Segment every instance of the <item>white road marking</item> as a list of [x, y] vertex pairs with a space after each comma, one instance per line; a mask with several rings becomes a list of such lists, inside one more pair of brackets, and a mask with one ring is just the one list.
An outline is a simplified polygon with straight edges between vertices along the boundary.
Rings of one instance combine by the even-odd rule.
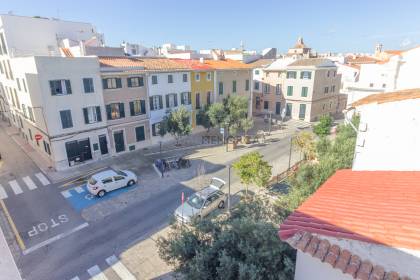
[[0, 199], [4, 199], [8, 197], [8, 196], [3, 187], [0, 185]]
[[161, 179], [162, 176], [162, 173], [160, 171], [156, 166], [157, 165], [153, 164], [152, 165], [155, 171]]
[[77, 193], [82, 193], [86, 191], [81, 187], [79, 186], [80, 187], [76, 187], [75, 189]]
[[69, 280], [80, 280], [80, 278], [76, 276], [77, 277], [73, 277], [72, 279]]
[[66, 198], [68, 198], [72, 196], [70, 192], [68, 191], [70, 190], [64, 190], [66, 191], [62, 191], [61, 194]]
[[17, 182], [16, 180], [11, 180], [13, 181], [9, 181], [9, 183], [13, 190], [16, 195], [17, 195], [23, 192], [21, 188]]
[[48, 185], [49, 183], [50, 185], [50, 181], [43, 175], [45, 174], [43, 174], [39, 172], [40, 173], [36, 173], [35, 175], [44, 186]]
[[70, 230], [55, 236], [40, 243], [23, 251], [23, 254], [26, 255], [36, 250], [41, 248], [54, 242], [70, 235], [90, 225], [86, 222]]
[[87, 270], [87, 271], [92, 278], [89, 280], [106, 280], [108, 279], [105, 275], [100, 269], [99, 266], [95, 265]]
[[136, 280], [136, 278], [134, 276], [122, 262], [118, 260], [118, 258], [114, 255], [112, 256], [107, 258], [106, 261], [108, 265], [112, 268], [121, 279], [128, 280]]
[[22, 178], [23, 180], [30, 190], [36, 189], [37, 187], [30, 177], [28, 176]]

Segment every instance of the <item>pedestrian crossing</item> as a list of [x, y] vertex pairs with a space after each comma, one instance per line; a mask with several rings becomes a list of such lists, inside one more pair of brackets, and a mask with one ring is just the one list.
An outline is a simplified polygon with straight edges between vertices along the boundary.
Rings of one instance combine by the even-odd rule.
[[50, 185], [50, 181], [46, 177], [46, 176], [41, 173], [37, 173], [31, 176], [25, 176], [20, 178], [16, 178], [7, 182], [2, 181], [0, 184], [0, 200], [6, 199], [12, 195], [18, 196], [27, 191], [31, 191], [36, 189], [39, 187]]
[[[112, 280], [116, 279], [123, 280], [135, 280], [137, 279], [123, 263], [114, 255], [113, 255], [105, 259], [107, 265], [104, 270], [101, 270], [100, 265], [96, 264], [86, 270], [86, 272], [90, 280]], [[78, 280], [85, 279], [84, 275], [78, 275], [68, 280]], [[108, 271], [112, 269], [112, 272]]]

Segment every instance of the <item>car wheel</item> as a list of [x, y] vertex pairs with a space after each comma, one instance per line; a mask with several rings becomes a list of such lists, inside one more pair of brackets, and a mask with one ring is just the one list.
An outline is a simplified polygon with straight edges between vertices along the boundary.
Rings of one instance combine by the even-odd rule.
[[135, 184], [135, 181], [134, 180], [130, 180], [129, 182], [128, 180], [127, 187], [131, 186]]
[[223, 200], [221, 201], [220, 202], [218, 206], [219, 209], [223, 209], [224, 207], [224, 201]]
[[102, 190], [98, 192], [97, 196], [99, 197], [103, 197], [105, 194], [106, 193], [105, 190]]

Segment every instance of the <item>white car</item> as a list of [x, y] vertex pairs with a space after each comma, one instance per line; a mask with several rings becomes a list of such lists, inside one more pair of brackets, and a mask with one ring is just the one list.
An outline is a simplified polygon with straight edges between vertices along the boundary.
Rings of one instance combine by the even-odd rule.
[[114, 171], [116, 170], [108, 170], [102, 171], [91, 176], [92, 177], [88, 180], [87, 187], [88, 191], [92, 194], [97, 196], [102, 197], [108, 192], [124, 187], [132, 186], [137, 183], [138, 179], [136, 175], [132, 172], [127, 170], [120, 170]]

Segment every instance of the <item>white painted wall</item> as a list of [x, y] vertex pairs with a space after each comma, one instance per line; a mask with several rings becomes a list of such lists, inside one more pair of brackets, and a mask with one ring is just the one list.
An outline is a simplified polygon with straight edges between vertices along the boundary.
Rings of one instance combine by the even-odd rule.
[[418, 77], [418, 71], [420, 63], [420, 47], [418, 47], [405, 52], [404, 52], [402, 56], [400, 67], [397, 71], [396, 89], [401, 89], [420, 88], [420, 80]]
[[420, 109], [420, 99], [409, 100], [379, 104], [369, 104], [358, 107], [357, 110], [361, 116], [361, 123], [358, 134], [353, 165], [353, 170], [420, 170]]
[[24, 16], [8, 15], [0, 15], [0, 32], [4, 32], [10, 56], [47, 55], [60, 55], [57, 38], [60, 39], [69, 38], [77, 41], [89, 39], [98, 34], [92, 24], [88, 23], [77, 22], [49, 19], [28, 17]]

